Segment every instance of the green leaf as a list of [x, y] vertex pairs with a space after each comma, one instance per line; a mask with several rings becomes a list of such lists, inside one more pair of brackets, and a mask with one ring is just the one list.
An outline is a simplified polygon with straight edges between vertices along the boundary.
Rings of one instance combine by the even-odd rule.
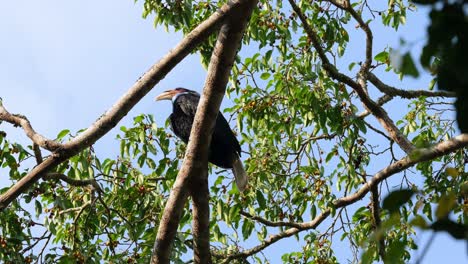
[[387, 63], [389, 56], [388, 52], [387, 51], [383, 51], [379, 53], [373, 58], [376, 60], [376, 61], [384, 63]]
[[56, 140], [59, 140], [63, 138], [70, 133], [70, 130], [69, 129], [65, 129], [60, 132], [59, 133], [57, 136]]
[[143, 115], [139, 115], [139, 116], [134, 117], [134, 122], [135, 124], [139, 123], [143, 121], [144, 117]]
[[387, 195], [385, 199], [383, 200], [383, 204], [382, 208], [387, 210], [391, 213], [398, 211], [398, 210], [401, 206], [409, 201], [414, 194], [415, 193], [413, 190], [407, 189], [402, 189], [404, 190], [400, 190], [394, 191]]
[[418, 215], [416, 215], [415, 218], [410, 221], [410, 224], [414, 226], [416, 226], [423, 229], [426, 229], [428, 226], [427, 222], [425, 220], [422, 216]]
[[333, 150], [327, 154], [325, 161], [328, 163], [336, 154], [337, 153]]
[[257, 202], [258, 202], [260, 208], [262, 209], [266, 208], [266, 201], [261, 191], [259, 190], [257, 190], [256, 193]]
[[315, 204], [312, 204], [311, 207], [310, 212], [312, 220], [313, 219], [316, 217], [317, 212], [317, 208]]
[[270, 78], [271, 74], [267, 72], [263, 72], [265, 73], [262, 73], [260, 77], [262, 80], [266, 80]]
[[443, 219], [447, 217], [456, 205], [456, 197], [454, 193], [449, 193], [445, 195], [443, 195], [440, 197], [436, 211], [436, 218], [439, 219]]
[[387, 250], [386, 248], [387, 253], [385, 257], [384, 263], [404, 263], [402, 258], [405, 253], [405, 251], [406, 243], [402, 241], [396, 240], [388, 246]]
[[453, 238], [458, 239], [468, 239], [468, 225], [466, 225], [454, 222], [448, 219], [440, 219], [433, 223], [430, 228], [435, 231], [444, 231], [450, 234]]
[[37, 200], [35, 200], [35, 206], [36, 214], [37, 218], [41, 213], [42, 215], [42, 204]]
[[254, 226], [254, 225], [251, 221], [245, 220], [242, 226], [242, 234], [244, 239], [245, 239], [249, 238], [253, 230]]
[[400, 70], [404, 75], [408, 75], [416, 78], [419, 77], [419, 72], [416, 67], [410, 53], [408, 52], [403, 56], [403, 60], [402, 65]]

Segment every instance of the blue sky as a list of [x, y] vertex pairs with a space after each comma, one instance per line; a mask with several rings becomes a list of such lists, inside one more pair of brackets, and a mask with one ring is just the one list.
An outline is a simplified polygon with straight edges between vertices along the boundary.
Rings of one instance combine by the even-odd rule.
[[[26, 115], [37, 131], [52, 139], [64, 128], [74, 131], [87, 127], [107, 109], [153, 64], [173, 47], [181, 38], [181, 34], [167, 33], [161, 29], [154, 29], [152, 19], [144, 20], [141, 16], [142, 10], [141, 3], [134, 4], [133, 0], [71, 1], [59, 1], [55, 0], [33, 1], [16, 0], [18, 1], [3, 1], [0, 5], [0, 96], [9, 111]], [[206, 72], [200, 65], [198, 56], [191, 55], [174, 69], [154, 90], [140, 102], [118, 126], [132, 123], [132, 116], [142, 113], [154, 114], [159, 125], [163, 125], [171, 109], [168, 103], [156, 103], [152, 100], [161, 90], [182, 86], [199, 91], [203, 85]], [[377, 28], [375, 42], [375, 54], [386, 45], [397, 48], [400, 36], [416, 43], [416, 49], [423, 44], [426, 20], [424, 15], [408, 17], [408, 27], [404, 27], [397, 33], [389, 35]], [[466, 263], [466, 244], [454, 241], [450, 237], [441, 234], [437, 237], [423, 263]], [[116, 155], [119, 147], [113, 139], [118, 130], [115, 129], [96, 144], [96, 148], [102, 156]], [[287, 252], [288, 244], [297, 242], [292, 238], [270, 248], [264, 252], [279, 263], [281, 253]], [[0, 129], [8, 132], [9, 136], [25, 144], [29, 142], [21, 131], [2, 124]], [[353, 42], [347, 54], [361, 55], [362, 42]], [[344, 263], [349, 253], [347, 248], [336, 248], [339, 260]], [[416, 88], [425, 88], [426, 79], [404, 83]], [[402, 84], [392, 76], [385, 80], [398, 87]], [[428, 234], [424, 234], [419, 239], [421, 248], [427, 243]], [[351, 37], [362, 38], [361, 32], [350, 30]], [[0, 176], [0, 187], [7, 185], [5, 178]], [[230, 104], [226, 98], [224, 105]], [[394, 105], [405, 110], [404, 106]]]

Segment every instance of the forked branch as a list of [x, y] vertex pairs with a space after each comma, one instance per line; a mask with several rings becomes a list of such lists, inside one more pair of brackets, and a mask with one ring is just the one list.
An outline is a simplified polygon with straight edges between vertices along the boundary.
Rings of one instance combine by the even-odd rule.
[[234, 0], [224, 5], [206, 20], [199, 25], [193, 30], [173, 49], [164, 57], [150, 68], [118, 101], [104, 114], [87, 129], [77, 137], [62, 145], [57, 145], [57, 142], [53, 143], [48, 142], [45, 138], [39, 136], [32, 128], [25, 118], [9, 114], [3, 107], [1, 111], [0, 119], [25, 128], [26, 133], [32, 133], [31, 135], [33, 142], [44, 148], [50, 148], [54, 150], [51, 156], [30, 171], [27, 175], [20, 180], [8, 190], [4, 194], [0, 195], [0, 211], [6, 207], [15, 199], [36, 182], [46, 173], [62, 162], [75, 155], [87, 147], [91, 145], [117, 125], [118, 122], [169, 72], [212, 33], [219, 28], [225, 19], [237, 8], [243, 3], [247, 2], [247, 0]]
[[[468, 146], [468, 134], [462, 134], [450, 139], [439, 143], [431, 148], [424, 149], [420, 149], [410, 156], [407, 156], [391, 164], [377, 173], [357, 191], [350, 195], [338, 199], [333, 202], [334, 209], [345, 207], [362, 199], [370, 192], [370, 190], [386, 179], [421, 162], [428, 161], [445, 155]], [[245, 258], [259, 252], [277, 241], [297, 234], [302, 231], [314, 229], [330, 215], [332, 208], [327, 208], [311, 221], [297, 224], [300, 226], [290, 228], [280, 233], [271, 236], [264, 240], [261, 244], [249, 249], [229, 255], [220, 263], [228, 263], [235, 259]]]
[[164, 212], [159, 225], [157, 237], [154, 245], [151, 263], [169, 263], [173, 243], [189, 191], [193, 201], [194, 263], [211, 263], [209, 236], [209, 202], [207, 165], [208, 161], [208, 149], [217, 116], [233, 64], [249, 17], [257, 1], [244, 1], [240, 6], [225, 23], [222, 27], [212, 54], [204, 89], [198, 105], [182, 167], [179, 172], [175, 183], [165, 207]]
[[[293, 0], [288, 0], [294, 11], [300, 19], [303, 25], [305, 31], [311, 42], [318, 54], [323, 64], [323, 68], [326, 70], [330, 77], [347, 85], [355, 91], [366, 109], [374, 115], [379, 122], [385, 129], [391, 138], [409, 155], [415, 148], [411, 142], [404, 136], [383, 108], [369, 97], [365, 88], [365, 80], [361, 78], [364, 83], [360, 82], [358, 83], [348, 76], [339, 72], [333, 64], [332, 65], [326, 56], [325, 52], [320, 43], [319, 37], [314, 29], [310, 25], [306, 17], [302, 11]], [[361, 71], [361, 75], [367, 75], [367, 73]], [[371, 40], [370, 44], [372, 44]]]
[[24, 131], [27, 136], [32, 140], [34, 144], [39, 146], [47, 150], [51, 151], [55, 151], [62, 148], [62, 144], [56, 141], [47, 138], [36, 132], [33, 128], [29, 120], [24, 116], [17, 114], [11, 114], [3, 105], [0, 100], [0, 120], [5, 121], [11, 124], [16, 127], [21, 127]]

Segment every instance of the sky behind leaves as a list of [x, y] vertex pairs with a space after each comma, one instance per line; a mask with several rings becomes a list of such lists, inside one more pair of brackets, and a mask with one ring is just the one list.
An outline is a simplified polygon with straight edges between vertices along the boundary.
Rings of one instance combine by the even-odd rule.
[[[181, 38], [181, 34], [167, 33], [162, 29], [154, 29], [151, 19], [145, 20], [141, 18], [142, 7], [130, 0], [80, 1], [19, 1], [3, 1], [0, 5], [0, 72], [0, 96], [9, 111], [26, 115], [32, 123], [36, 130], [48, 137], [53, 138], [63, 129], [74, 131], [87, 127], [107, 109], [154, 63], [172, 48]], [[134, 108], [119, 126], [132, 123], [132, 117], [141, 113], [153, 113], [159, 126], [163, 126], [171, 108], [169, 102], [155, 103], [152, 99], [163, 90], [181, 86], [200, 91], [206, 73], [199, 63], [199, 57], [193, 54], [180, 64], [141, 102]], [[412, 50], [418, 51], [424, 42], [426, 19], [425, 15], [414, 16], [410, 14], [407, 23], [398, 33], [380, 38], [376, 35], [375, 52], [379, 51], [388, 43], [395, 48], [399, 48], [399, 38], [403, 37], [414, 45]], [[439, 234], [425, 259], [424, 263], [462, 263], [466, 258], [466, 245], [462, 242], [456, 242], [444, 234]], [[96, 144], [97, 153], [103, 156], [117, 155], [119, 146], [114, 138], [119, 129], [115, 129]], [[282, 253], [286, 252], [288, 243], [296, 243], [293, 237], [266, 249], [264, 254], [277, 254], [279, 259]], [[11, 138], [18, 139], [20, 143], [29, 143], [22, 132], [2, 123], [1, 129], [6, 131]], [[353, 52], [362, 54], [360, 43], [353, 41], [346, 56], [353, 58]], [[344, 263], [349, 254], [346, 248], [336, 249], [340, 261]], [[425, 81], [412, 80], [407, 82], [415, 88], [427, 89], [418, 86]], [[428, 234], [423, 233], [418, 244], [424, 246], [427, 242]], [[4, 171], [0, 169], [0, 188], [8, 184], [1, 175]], [[389, 83], [399, 86], [401, 84], [392, 79]], [[224, 106], [229, 105], [229, 99], [224, 99]], [[360, 32], [350, 38], [359, 38]]]

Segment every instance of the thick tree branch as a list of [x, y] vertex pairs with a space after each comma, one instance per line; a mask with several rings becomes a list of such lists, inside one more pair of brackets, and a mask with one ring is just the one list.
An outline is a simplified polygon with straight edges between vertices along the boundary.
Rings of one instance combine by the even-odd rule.
[[455, 93], [447, 91], [438, 91], [416, 90], [404, 90], [393, 87], [388, 85], [384, 83], [376, 76], [372, 73], [368, 73], [368, 80], [375, 86], [383, 93], [390, 96], [397, 96], [408, 99], [417, 98], [422, 96], [429, 97], [456, 97]]
[[209, 218], [210, 214], [209, 199], [209, 191], [207, 169], [204, 174], [197, 175], [193, 175], [192, 183], [190, 187], [190, 194], [192, 197], [193, 206], [192, 215], [193, 219], [192, 223], [193, 241], [194, 263], [212, 263], [210, 251], [210, 223]]
[[147, 71], [111, 108], [86, 130], [77, 137], [62, 145], [57, 145], [54, 143], [47, 142], [47, 139], [39, 137], [28, 125], [25, 118], [6, 114], [6, 110], [2, 109], [0, 119], [9, 122], [10, 119], [13, 124], [24, 126], [27, 134], [33, 132], [31, 136], [34, 142], [45, 148], [50, 148], [54, 150], [53, 154], [39, 165], [32, 169], [29, 173], [3, 194], [0, 197], [0, 210], [4, 209], [8, 205], [22, 193], [41, 178], [44, 174], [62, 162], [75, 155], [85, 148], [91, 145], [117, 125], [117, 124], [131, 109], [138, 102], [171, 70], [184, 58], [212, 33], [219, 28], [225, 19], [237, 8], [248, 0], [234, 0], [224, 5], [212, 15], [193, 30], [172, 50], [164, 57]]
[[330, 63], [320, 43], [318, 35], [308, 22], [307, 19], [300, 9], [293, 0], [288, 0], [293, 9], [300, 19], [306, 32], [319, 56], [323, 64], [323, 67], [332, 78], [345, 84], [351, 87], [358, 95], [365, 108], [374, 115], [379, 122], [385, 129], [393, 140], [408, 154], [415, 149], [411, 142], [402, 134], [388, 115], [386, 111], [369, 97], [365, 89], [365, 76], [367, 73], [360, 71], [359, 83], [347, 76], [339, 72], [334, 65]]
[[[462, 148], [468, 146], [468, 134], [461, 134], [451, 139], [439, 143], [431, 148], [425, 149], [420, 149], [410, 156], [407, 156], [391, 164], [377, 173], [355, 193], [339, 199], [333, 202], [334, 209], [345, 207], [362, 199], [370, 190], [389, 177], [395, 174], [411, 167], [418, 163], [431, 160], [448, 154]], [[302, 231], [314, 229], [330, 215], [331, 211], [330, 208], [323, 211], [310, 222], [300, 223], [298, 227], [293, 227], [275, 235], [270, 236], [259, 245], [247, 250], [229, 255], [226, 258], [222, 263], [228, 263], [234, 259], [245, 258], [259, 252], [279, 240], [284, 238], [293, 236]]]
[[[210, 142], [212, 134], [205, 131], [213, 131], [216, 119], [222, 99], [224, 96], [226, 87], [237, 52], [241, 45], [241, 41], [251, 14], [258, 1], [254, 0], [247, 3], [237, 12], [230, 17], [222, 27], [218, 36], [217, 42], [214, 48], [208, 70], [208, 74], [203, 91], [202, 102], [206, 97], [207, 113], [209, 113], [210, 124], [206, 124], [200, 123], [199, 129], [197, 135], [204, 134], [208, 134]], [[210, 248], [209, 203], [209, 193], [208, 182], [207, 163], [203, 158], [204, 170], [203, 174], [195, 174], [191, 186], [191, 193], [193, 205], [194, 263], [211, 263]], [[208, 146], [204, 146], [203, 152], [205, 153], [207, 160]], [[199, 157], [201, 153], [195, 153], [195, 157]], [[194, 130], [198, 128], [194, 125]]]
[[213, 51], [204, 88], [193, 123], [189, 141], [182, 166], [168, 200], [160, 223], [156, 240], [154, 245], [151, 263], [169, 263], [170, 259], [171, 249], [186, 199], [188, 189], [193, 198], [193, 207], [194, 263], [211, 263], [209, 240], [209, 202], [207, 165], [208, 161], [208, 149], [211, 140], [211, 136], [222, 99], [224, 95], [230, 72], [233, 64], [249, 17], [257, 1], [243, 1], [242, 5], [222, 27]]

